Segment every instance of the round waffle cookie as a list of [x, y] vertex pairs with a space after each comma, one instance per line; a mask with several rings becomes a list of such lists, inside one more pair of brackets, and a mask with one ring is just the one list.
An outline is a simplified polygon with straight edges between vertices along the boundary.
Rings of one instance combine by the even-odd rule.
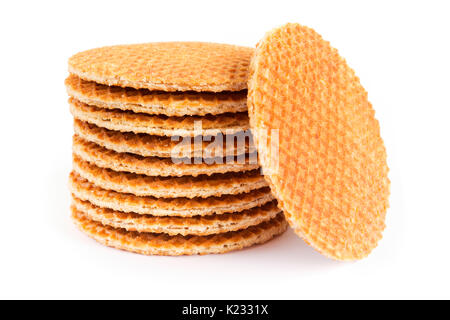
[[117, 86], [110, 86], [104, 85], [91, 81], [86, 81], [74, 75], [70, 75], [65, 82], [67, 91], [70, 96], [84, 103], [97, 106], [102, 108], [128, 110], [138, 113], [157, 114], [163, 114], [169, 116], [200, 115], [230, 113], [243, 112], [247, 111], [247, 91], [229, 92], [216, 92], [218, 93], [204, 92], [200, 93], [194, 92], [173, 92], [169, 93], [160, 91], [151, 91], [144, 89], [125, 88]]
[[[130, 132], [120, 132], [99, 127], [93, 124], [78, 120], [74, 120], [74, 127], [75, 134], [88, 141], [93, 142], [101, 146], [114, 151], [122, 153], [131, 153], [145, 157], [160, 157], [191, 158], [195, 157], [210, 158], [237, 156], [242, 156], [248, 153], [253, 155], [256, 151], [252, 141], [252, 136], [247, 132], [238, 133], [233, 135], [220, 135], [202, 139], [199, 143], [196, 143], [195, 138], [187, 137], [176, 139], [172, 137], [159, 136], [144, 134], [137, 134]], [[216, 148], [218, 144], [221, 148]]]
[[236, 173], [232, 172], [223, 174], [203, 175], [195, 177], [190, 176], [174, 177], [169, 177], [149, 176], [125, 172], [120, 172], [109, 169], [99, 167], [83, 160], [77, 156], [73, 154], [73, 170], [85, 179], [102, 188], [119, 192], [130, 193], [140, 196], [150, 196], [167, 198], [182, 197], [188, 198], [218, 196], [225, 194], [236, 194], [248, 192], [267, 186], [267, 182], [264, 179], [259, 170], [255, 170]]
[[81, 212], [90, 219], [115, 228], [122, 228], [128, 231], [159, 233], [165, 233], [171, 235], [207, 235], [240, 230], [268, 221], [274, 218], [281, 210], [277, 208], [276, 201], [270, 202], [263, 206], [254, 208], [237, 213], [228, 213], [219, 215], [215, 215], [188, 217], [159, 217], [148, 215], [144, 215], [133, 213], [126, 213], [93, 205], [89, 202], [73, 197], [72, 204], [76, 210]]
[[144, 133], [152, 135], [175, 136], [194, 136], [201, 135], [205, 136], [221, 134], [232, 134], [249, 129], [249, 122], [247, 112], [235, 113], [227, 113], [218, 115], [196, 116], [168, 117], [164, 115], [151, 115], [122, 110], [101, 108], [83, 103], [73, 98], [69, 98], [69, 103], [71, 112], [74, 118], [112, 130], [125, 132]]
[[69, 59], [69, 72], [85, 80], [92, 81], [102, 84], [153, 90], [172, 91], [207, 91], [211, 92], [236, 91], [246, 89], [249, 62], [254, 50], [251, 48], [222, 44], [191, 42], [164, 42], [162, 43], [152, 43], [128, 45], [121, 45], [98, 48], [89, 50], [76, 54]]
[[[84, 160], [94, 164], [99, 167], [111, 169], [115, 171], [122, 171], [151, 176], [183, 176], [187, 175], [196, 176], [203, 174], [210, 175], [215, 173], [238, 172], [254, 170], [259, 168], [256, 157], [252, 158], [247, 157], [240, 161], [237, 159], [211, 159], [215, 161], [210, 164], [203, 162], [197, 163], [192, 159], [177, 159], [181, 162], [175, 162], [170, 158], [144, 157], [128, 153], [118, 153], [86, 140], [74, 134], [73, 141], [73, 153]], [[186, 160], [186, 162], [181, 161]]]
[[76, 197], [82, 200], [88, 201], [94, 205], [111, 209], [118, 211], [142, 214], [146, 214], [154, 216], [172, 216], [187, 217], [225, 214], [226, 213], [239, 212], [263, 205], [274, 200], [274, 198], [268, 187], [253, 190], [247, 193], [242, 193], [234, 195], [223, 195], [219, 197], [195, 198], [190, 199], [185, 197], [169, 198], [158, 198], [150, 196], [138, 196], [128, 193], [121, 193], [111, 190], [104, 189], [96, 186], [80, 176], [76, 172], [72, 171], [69, 178], [69, 187], [72, 194]]
[[241, 249], [254, 245], [264, 243], [281, 234], [286, 230], [287, 224], [282, 213], [279, 213], [275, 218], [257, 225], [242, 230], [204, 236], [197, 236], [193, 235], [187, 236], [178, 235], [174, 236], [162, 233], [153, 233], [129, 231], [104, 225], [100, 223], [90, 219], [80, 211], [72, 207], [72, 219], [79, 229], [90, 237], [105, 245], [128, 251], [149, 255], [185, 255], [206, 254], [223, 253]]
[[312, 29], [295, 24], [288, 24], [267, 34], [258, 45], [250, 67], [248, 104], [251, 127], [257, 143], [261, 165], [272, 190], [286, 216], [287, 220], [297, 233], [322, 254], [338, 260], [356, 260], [367, 256], [377, 244], [385, 227], [385, 216], [388, 205], [389, 185], [385, 146], [381, 138], [379, 125], [365, 91], [353, 71], [333, 47]]

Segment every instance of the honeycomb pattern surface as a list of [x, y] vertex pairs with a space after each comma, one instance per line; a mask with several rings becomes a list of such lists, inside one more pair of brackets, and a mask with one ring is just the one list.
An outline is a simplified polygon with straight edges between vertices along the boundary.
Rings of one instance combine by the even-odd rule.
[[239, 91], [247, 88], [248, 68], [254, 49], [250, 48], [224, 44], [193, 42], [164, 42], [160, 43], [151, 43], [102, 47], [81, 52], [76, 54], [69, 59], [69, 72], [85, 80], [94, 81], [101, 84], [152, 90], [171, 91], [207, 91], [211, 92], [232, 91]]
[[[385, 226], [385, 217], [388, 206], [389, 188], [388, 169], [384, 144], [380, 134], [380, 127], [366, 93], [354, 71], [330, 44], [312, 29], [296, 24], [288, 24], [267, 34], [258, 45], [250, 67], [248, 104], [251, 128], [255, 136], [261, 163], [272, 191], [290, 224], [300, 236], [324, 255], [339, 260], [357, 260], [365, 257], [377, 246]], [[278, 136], [279, 144], [274, 143]]]

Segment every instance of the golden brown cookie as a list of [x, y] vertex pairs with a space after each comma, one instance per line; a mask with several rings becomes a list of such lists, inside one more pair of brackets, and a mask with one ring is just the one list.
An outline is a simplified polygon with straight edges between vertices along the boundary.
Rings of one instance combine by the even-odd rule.
[[108, 85], [166, 91], [208, 91], [212, 92], [229, 91], [237, 91], [246, 89], [247, 83], [248, 68], [254, 49], [250, 48], [224, 44], [193, 42], [164, 42], [160, 43], [152, 43], [111, 46], [93, 49], [78, 53], [69, 59], [69, 72], [76, 75], [82, 79]]
[[220, 134], [227, 134], [231, 135], [241, 131], [249, 130], [249, 122], [247, 112], [235, 113], [229, 113], [217, 115], [197, 116], [168, 117], [164, 115], [151, 115], [129, 111], [125, 111], [114, 109], [107, 109], [85, 104], [73, 98], [69, 98], [69, 103], [71, 112], [75, 119], [87, 122], [97, 126], [117, 131], [125, 132], [144, 133], [152, 135], [167, 136], [195, 136], [200, 135], [207, 136]]
[[154, 177], [124, 172], [120, 172], [98, 167], [84, 160], [73, 154], [73, 170], [82, 177], [101, 188], [124, 193], [131, 193], [140, 196], [150, 196], [166, 198], [183, 197], [189, 198], [219, 196], [226, 194], [235, 194], [244, 193], [267, 186], [267, 183], [259, 170], [255, 170], [238, 173], [234, 173], [214, 174], [210, 176], [202, 175], [195, 177], [190, 176], [174, 177]]
[[231, 156], [242, 156], [248, 153], [254, 156], [256, 150], [252, 142], [252, 135], [248, 132], [226, 136], [220, 135], [212, 137], [204, 137], [198, 144], [194, 138], [189, 137], [179, 138], [167, 137], [144, 134], [136, 134], [129, 132], [119, 132], [99, 127], [79, 120], [74, 120], [74, 129], [75, 133], [84, 139], [93, 142], [106, 148], [118, 152], [126, 152], [147, 157], [169, 157], [182, 158], [203, 157], [204, 159], [211, 158]]
[[128, 153], [118, 153], [86, 140], [74, 134], [73, 141], [73, 153], [84, 160], [94, 164], [99, 167], [111, 169], [115, 171], [121, 171], [152, 176], [186, 176], [184, 175], [196, 176], [204, 174], [209, 175], [217, 173], [238, 172], [254, 170], [259, 168], [256, 157], [252, 159], [247, 157], [241, 161], [237, 159], [214, 159], [214, 162], [210, 164], [203, 162], [195, 163], [195, 161], [186, 159], [186, 163], [176, 159], [151, 157], [144, 157]]
[[147, 255], [185, 255], [226, 253], [232, 251], [241, 249], [266, 242], [278, 235], [282, 234], [287, 228], [287, 223], [282, 213], [280, 213], [274, 218], [268, 221], [252, 227], [242, 230], [205, 236], [180, 236], [182, 235], [171, 236], [166, 234], [150, 233], [142, 233], [120, 229], [116, 229], [109, 226], [105, 226], [98, 222], [88, 219], [84, 214], [72, 207], [72, 219], [79, 229], [90, 237], [103, 244], [112, 247], [124, 250]]
[[158, 198], [150, 196], [141, 197], [128, 193], [121, 193], [111, 190], [103, 189], [96, 186], [72, 171], [69, 178], [69, 186], [71, 193], [80, 199], [88, 201], [98, 206], [112, 209], [118, 211], [152, 215], [155, 216], [173, 216], [188, 217], [239, 212], [253, 208], [258, 206], [262, 206], [275, 199], [267, 186], [266, 187], [235, 195], [223, 195], [219, 197], [197, 198], [190, 199], [185, 197], [169, 198]]
[[207, 92], [173, 92], [169, 93], [161, 91], [152, 91], [145, 89], [123, 88], [125, 87], [103, 85], [92, 81], [86, 81], [74, 75], [69, 75], [65, 82], [67, 91], [69, 95], [84, 103], [97, 106], [102, 108], [128, 110], [138, 113], [157, 114], [163, 114], [169, 116], [197, 115], [202, 116], [209, 114], [217, 115], [215, 114], [247, 112], [247, 91], [227, 92], [219, 92], [215, 93]]
[[127, 213], [114, 210], [93, 205], [89, 202], [73, 197], [72, 204], [76, 209], [84, 214], [87, 218], [115, 228], [121, 228], [130, 231], [157, 233], [165, 233], [171, 235], [207, 235], [240, 230], [268, 221], [275, 217], [281, 211], [276, 205], [276, 201], [272, 201], [261, 207], [257, 207], [237, 213], [227, 213], [219, 215], [215, 215], [188, 217], [159, 217], [148, 215], [144, 215], [133, 213]]

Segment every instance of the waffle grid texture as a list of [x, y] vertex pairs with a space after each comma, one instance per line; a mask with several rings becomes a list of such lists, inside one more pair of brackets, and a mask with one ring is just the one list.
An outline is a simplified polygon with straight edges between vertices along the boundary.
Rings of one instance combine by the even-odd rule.
[[[353, 71], [333, 47], [312, 29], [296, 24], [288, 24], [267, 34], [258, 45], [250, 67], [248, 103], [250, 122], [260, 155], [260, 162], [270, 186], [289, 223], [301, 237], [324, 255], [339, 260], [354, 260], [366, 257], [378, 243], [385, 227], [385, 215], [388, 207], [389, 187], [388, 171], [385, 147], [380, 135], [380, 129], [367, 95]], [[274, 148], [272, 129], [278, 130], [278, 160]], [[269, 133], [266, 140], [262, 135], [264, 131]]]
[[231, 45], [195, 42], [164, 42], [160, 43], [153, 43], [111, 46], [93, 49], [77, 53], [69, 59], [69, 72], [85, 80], [94, 81], [101, 84], [142, 89], [169, 91], [207, 91], [211, 92], [232, 91], [238, 91], [246, 89], [249, 63], [254, 50], [250, 48]]

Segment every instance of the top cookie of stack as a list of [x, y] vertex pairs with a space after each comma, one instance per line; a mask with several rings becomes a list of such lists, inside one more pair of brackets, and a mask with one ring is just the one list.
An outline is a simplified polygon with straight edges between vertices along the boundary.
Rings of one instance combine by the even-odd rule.
[[76, 54], [69, 59], [69, 76], [66, 81], [70, 107], [75, 119], [74, 125], [75, 131], [73, 150], [74, 169], [69, 180], [73, 197], [72, 217], [81, 230], [104, 244], [131, 251], [147, 254], [198, 254], [226, 252], [266, 241], [286, 230], [286, 223], [258, 169], [251, 142], [247, 138], [244, 144], [234, 142], [236, 137], [248, 135], [249, 124], [246, 103], [247, 73], [253, 49], [225, 44], [173, 42], [115, 46], [93, 49]]

